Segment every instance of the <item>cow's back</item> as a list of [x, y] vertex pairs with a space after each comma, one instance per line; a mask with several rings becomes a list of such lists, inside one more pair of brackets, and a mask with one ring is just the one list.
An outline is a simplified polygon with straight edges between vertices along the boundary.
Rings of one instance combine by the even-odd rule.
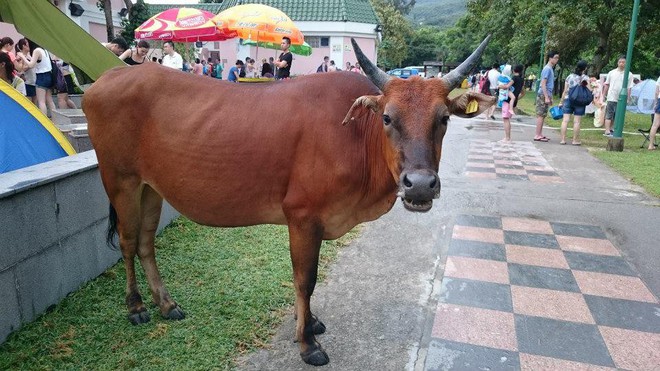
[[212, 225], [247, 225], [265, 223], [286, 223], [282, 202], [297, 203], [328, 209], [320, 212], [333, 213], [332, 206], [321, 203], [351, 188], [362, 176], [365, 144], [372, 130], [366, 123], [342, 126], [341, 122], [357, 96], [376, 93], [377, 89], [364, 77], [349, 73], [316, 74], [286, 81], [253, 85], [231, 83], [170, 70], [155, 64], [114, 69], [104, 74], [86, 93], [82, 106], [89, 120], [89, 134], [98, 156], [102, 176], [128, 175], [151, 186], [181, 212], [200, 223]]

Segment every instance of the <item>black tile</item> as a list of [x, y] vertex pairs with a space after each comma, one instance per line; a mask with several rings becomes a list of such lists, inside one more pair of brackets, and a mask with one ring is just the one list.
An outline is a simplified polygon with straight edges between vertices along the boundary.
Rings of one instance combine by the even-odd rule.
[[585, 271], [596, 272], [629, 276], [637, 276], [630, 266], [622, 257], [616, 256], [608, 256], [569, 251], [564, 251], [564, 255], [571, 269]]
[[529, 180], [528, 176], [527, 175], [523, 175], [505, 174], [497, 174], [497, 177], [501, 179], [516, 180]]
[[508, 268], [510, 284], [531, 287], [542, 288], [563, 291], [580, 292], [579, 288], [571, 271], [567, 269], [551, 268], [509, 263]]
[[628, 300], [608, 298], [598, 296], [584, 295], [587, 304], [595, 321], [599, 325], [622, 328], [647, 332], [660, 333], [660, 305], [656, 304]]
[[495, 162], [491, 159], [468, 159], [467, 162], [486, 163], [493, 163]]
[[551, 225], [555, 234], [559, 235], [574, 236], [579, 237], [590, 238], [607, 239], [606, 235], [600, 227], [588, 225], [583, 225], [563, 223], [551, 222]]
[[493, 168], [489, 168], [475, 167], [467, 166], [465, 170], [466, 171], [475, 172], [494, 173], [495, 173], [495, 169]]
[[495, 166], [499, 168], [510, 169], [523, 169], [525, 168], [521, 165], [506, 165], [498, 164]]
[[544, 166], [547, 164], [543, 163], [534, 162], [526, 161], [522, 161], [522, 164], [526, 166]]
[[531, 233], [527, 232], [509, 231], [504, 230], [504, 240], [506, 244], [511, 244], [525, 246], [546, 248], [559, 249], [559, 245], [554, 235], [544, 234]]
[[506, 261], [506, 253], [504, 245], [500, 244], [466, 240], [456, 239], [451, 239], [448, 255], [468, 257], [483, 259], [502, 261]]
[[487, 228], [491, 228], [502, 229], [501, 218], [497, 217], [486, 216], [470, 215], [457, 215], [455, 222], [457, 225], [477, 227]]
[[550, 171], [531, 170], [528, 170], [528, 174], [530, 174], [538, 176], [558, 176], [558, 173]]
[[610, 356], [597, 326], [593, 325], [521, 315], [515, 315], [515, 320], [518, 348], [520, 352], [604, 366], [611, 367], [615, 366]]
[[433, 339], [430, 343], [426, 357], [424, 370], [432, 371], [437, 370], [520, 370], [519, 353], [510, 351], [491, 348], [469, 344], [437, 339]]
[[509, 312], [513, 312], [510, 285], [445, 277], [443, 279], [441, 292], [439, 301], [445, 303], [475, 307]]

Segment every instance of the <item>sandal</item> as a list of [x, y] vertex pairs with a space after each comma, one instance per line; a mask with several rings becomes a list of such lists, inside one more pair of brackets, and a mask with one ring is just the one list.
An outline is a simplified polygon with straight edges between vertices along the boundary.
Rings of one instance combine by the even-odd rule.
[[535, 138], [533, 139], [534, 141], [547, 142], [549, 141], [549, 138], [545, 137], [541, 137], [539, 138]]
[[566, 145], [567, 143], [564, 141], [562, 141], [558, 144], [562, 145]]
[[572, 145], [577, 146], [581, 146], [581, 142], [572, 142]]

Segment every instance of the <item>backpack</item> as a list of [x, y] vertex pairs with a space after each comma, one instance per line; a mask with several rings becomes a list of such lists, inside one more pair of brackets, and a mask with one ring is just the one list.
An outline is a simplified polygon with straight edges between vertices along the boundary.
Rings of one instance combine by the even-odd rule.
[[569, 90], [568, 98], [572, 106], [586, 106], [590, 104], [593, 100], [593, 93], [585, 86], [580, 84], [573, 87]]
[[247, 75], [246, 74], [245, 68], [240, 68], [239, 74], [239, 78], [243, 78]]
[[483, 76], [482, 76], [479, 82], [479, 88], [481, 93], [486, 95], [490, 95], [490, 82], [488, 78], [488, 75], [489, 71]]
[[51, 74], [53, 86], [58, 92], [64, 93], [68, 91], [66, 81], [61, 71], [57, 65], [55, 61], [50, 58], [50, 55], [48, 55], [51, 65]]

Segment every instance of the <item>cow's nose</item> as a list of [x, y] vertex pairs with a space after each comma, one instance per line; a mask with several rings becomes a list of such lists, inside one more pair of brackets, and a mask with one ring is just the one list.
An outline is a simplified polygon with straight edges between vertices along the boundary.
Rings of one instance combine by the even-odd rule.
[[403, 173], [401, 180], [403, 190], [406, 198], [417, 200], [422, 200], [427, 201], [438, 197], [440, 192], [440, 180], [436, 172], [425, 170], [418, 171], [415, 171]]

